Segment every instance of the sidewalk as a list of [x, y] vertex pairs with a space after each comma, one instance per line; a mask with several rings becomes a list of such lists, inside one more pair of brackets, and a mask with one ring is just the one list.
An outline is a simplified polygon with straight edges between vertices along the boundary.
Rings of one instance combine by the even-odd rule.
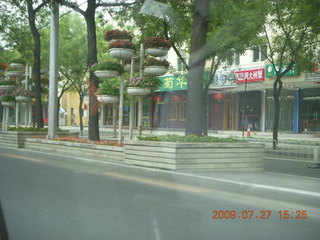
[[[320, 144], [320, 132], [304, 132], [300, 133], [282, 132], [280, 131], [278, 134], [278, 138], [284, 140], [302, 140], [319, 141]], [[242, 137], [243, 132], [245, 139], [247, 136], [247, 131], [241, 132], [243, 131], [227, 130], [208, 130], [208, 134], [211, 136], [227, 136]], [[151, 134], [158, 135], [175, 134], [184, 135], [184, 129], [144, 129], [142, 133], [147, 135]], [[272, 131], [265, 132], [257, 131], [251, 131], [251, 137], [256, 138], [261, 138], [272, 139]], [[60, 126], [61, 129], [67, 129], [73, 131], [79, 131], [79, 126]], [[112, 132], [115, 130], [111, 127], [100, 127], [100, 132]], [[88, 127], [86, 125], [83, 130], [88, 131]], [[126, 128], [122, 131], [127, 132], [130, 131]], [[136, 128], [133, 132], [137, 132]]]

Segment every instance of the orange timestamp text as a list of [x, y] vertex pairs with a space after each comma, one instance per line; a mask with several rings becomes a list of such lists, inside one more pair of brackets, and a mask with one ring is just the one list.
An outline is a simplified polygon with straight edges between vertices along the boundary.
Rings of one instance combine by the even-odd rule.
[[282, 210], [278, 211], [266, 210], [243, 210], [239, 211], [235, 210], [213, 210], [212, 213], [212, 219], [244, 219], [255, 219], [262, 220], [274, 218], [285, 219], [296, 219], [298, 220], [303, 219], [307, 219], [308, 217], [308, 212], [305, 210]]

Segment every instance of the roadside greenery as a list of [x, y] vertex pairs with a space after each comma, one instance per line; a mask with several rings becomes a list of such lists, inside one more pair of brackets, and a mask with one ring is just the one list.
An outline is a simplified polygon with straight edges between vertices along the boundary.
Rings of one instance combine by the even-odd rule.
[[[28, 127], [12, 127], [8, 128], [9, 131], [13, 131], [26, 132], [47, 132], [48, 130], [48, 128], [44, 128]], [[57, 132], [69, 132], [69, 130], [65, 130], [58, 128]]]
[[122, 147], [123, 145], [113, 141], [107, 141], [103, 140], [97, 141], [90, 141], [90, 140], [85, 138], [71, 137], [60, 137], [58, 138], [52, 139], [50, 140], [58, 141], [62, 141], [78, 143], [93, 144], [103, 145], [112, 146]]
[[230, 137], [226, 138], [222, 138], [206, 136], [186, 135], [188, 136], [172, 135], [167, 135], [163, 136], [146, 136], [138, 137], [139, 140], [144, 141], [152, 141], [171, 142], [214, 142], [218, 143], [227, 142], [244, 142], [243, 140], [237, 139]]

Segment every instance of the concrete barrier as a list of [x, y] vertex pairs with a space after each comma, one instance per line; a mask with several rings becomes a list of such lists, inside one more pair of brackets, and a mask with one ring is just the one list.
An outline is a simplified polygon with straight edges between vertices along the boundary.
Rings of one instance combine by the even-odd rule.
[[32, 150], [63, 155], [70, 157], [79, 157], [105, 161], [117, 162], [122, 163], [124, 162], [124, 156], [123, 147], [110, 146], [93, 144], [79, 143], [62, 141], [58, 141], [43, 139], [27, 139], [25, 143], [26, 148]]
[[[20, 148], [26, 147], [25, 146], [25, 142], [27, 138], [41, 137], [45, 137], [47, 136], [47, 132], [27, 131], [0, 131], [0, 143], [8, 144], [15, 147]], [[61, 136], [70, 137], [78, 137], [79, 133], [75, 132], [58, 132], [56, 137], [63, 137]]]
[[173, 170], [178, 171], [259, 171], [263, 170], [264, 144], [257, 143], [178, 143], [139, 141], [127, 141], [124, 146], [125, 158], [125, 164]]

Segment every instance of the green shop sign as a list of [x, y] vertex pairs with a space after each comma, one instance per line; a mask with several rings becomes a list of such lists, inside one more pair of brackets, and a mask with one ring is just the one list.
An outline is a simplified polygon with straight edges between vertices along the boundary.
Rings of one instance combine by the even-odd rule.
[[[276, 77], [276, 73], [274, 68], [273, 65], [266, 65], [265, 70], [266, 77]], [[285, 76], [293, 76], [298, 75], [298, 70], [297, 65], [294, 65], [291, 70], [286, 73]], [[287, 66], [288, 65], [284, 65], [282, 68], [281, 72], [285, 70]], [[279, 70], [279, 66], [277, 64], [276, 66], [277, 70]]]
[[183, 90], [187, 90], [188, 88], [188, 82], [187, 77], [184, 73], [184, 75], [179, 75], [175, 76], [175, 75], [166, 76], [162, 76], [158, 77], [162, 82], [162, 84], [160, 88], [156, 91], [170, 91]]
[[[188, 83], [187, 74], [183, 74], [179, 75], [175, 75], [163, 76], [158, 77], [162, 82], [162, 83], [161, 87], [156, 91], [161, 92], [168, 91], [187, 90], [188, 88]], [[205, 73], [204, 71], [204, 79], [207, 80], [210, 78], [210, 73], [206, 71]]]

